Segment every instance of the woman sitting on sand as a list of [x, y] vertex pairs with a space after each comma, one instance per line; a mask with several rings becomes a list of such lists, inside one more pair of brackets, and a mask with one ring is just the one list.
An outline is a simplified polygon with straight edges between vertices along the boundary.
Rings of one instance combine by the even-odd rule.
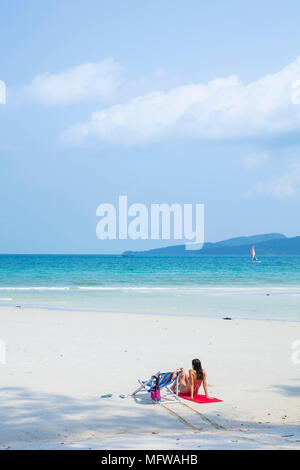
[[209, 398], [207, 389], [206, 378], [206, 372], [202, 368], [201, 363], [199, 359], [192, 359], [192, 366], [193, 368], [189, 370], [189, 374], [186, 374], [183, 368], [178, 369], [174, 372], [174, 376], [178, 371], [179, 373], [178, 377], [175, 381], [172, 386], [172, 390], [175, 394], [176, 390], [176, 383], [178, 379], [178, 391], [184, 395], [189, 395], [192, 399], [197, 394], [202, 383], [206, 398]]

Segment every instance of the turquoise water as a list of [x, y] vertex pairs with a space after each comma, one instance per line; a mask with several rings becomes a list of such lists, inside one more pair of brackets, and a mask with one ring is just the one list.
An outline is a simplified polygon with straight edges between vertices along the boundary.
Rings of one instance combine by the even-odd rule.
[[265, 257], [260, 264], [252, 264], [247, 257], [218, 257], [214, 256], [176, 257], [156, 257], [130, 258], [119, 256], [88, 255], [0, 255], [0, 305], [14, 305], [67, 308], [106, 311], [173, 314], [185, 314], [207, 316], [228, 316], [248, 318], [300, 319], [300, 257]]

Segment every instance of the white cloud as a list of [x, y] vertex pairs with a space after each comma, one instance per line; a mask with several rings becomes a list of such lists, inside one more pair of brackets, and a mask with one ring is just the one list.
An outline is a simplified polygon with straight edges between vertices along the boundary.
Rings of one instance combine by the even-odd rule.
[[38, 75], [32, 80], [31, 84], [24, 87], [23, 93], [41, 104], [52, 106], [61, 105], [68, 105], [73, 103], [93, 101], [104, 101], [111, 99], [121, 82], [122, 71], [122, 67], [111, 58], [98, 62], [88, 62], [66, 70], [56, 74], [42, 74]]
[[300, 105], [293, 104], [292, 96], [295, 91], [293, 85], [300, 76], [300, 57], [277, 73], [267, 75], [258, 80], [246, 85], [241, 82], [236, 76], [225, 78], [217, 78], [205, 84], [193, 84], [174, 88], [167, 92], [153, 92], [135, 98], [124, 104], [115, 105], [92, 114], [87, 122], [77, 124], [67, 132], [67, 137], [70, 141], [78, 142], [88, 138], [95, 138], [103, 141], [128, 144], [136, 144], [141, 142], [156, 141], [173, 137], [207, 139], [222, 139], [282, 132], [299, 129], [300, 125]]
[[267, 163], [271, 156], [267, 153], [261, 152], [263, 153], [255, 153], [246, 155], [243, 161], [244, 167], [247, 169], [253, 169], [261, 166]]
[[293, 163], [282, 175], [273, 179], [258, 182], [248, 191], [247, 195], [250, 196], [256, 194], [261, 195], [265, 195], [277, 198], [281, 198], [290, 197], [295, 195], [300, 185], [300, 163]]

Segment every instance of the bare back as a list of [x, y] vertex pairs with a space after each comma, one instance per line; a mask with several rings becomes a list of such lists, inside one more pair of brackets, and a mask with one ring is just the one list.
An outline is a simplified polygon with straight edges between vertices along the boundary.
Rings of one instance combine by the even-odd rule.
[[203, 369], [203, 379], [199, 379], [195, 370], [190, 368], [189, 373], [190, 374], [185, 374], [183, 370], [183, 372], [179, 377], [179, 389], [180, 393], [187, 395], [194, 396], [198, 393], [199, 389], [203, 382], [203, 385], [205, 393], [206, 394], [207, 394], [206, 383], [206, 373]]
[[189, 379], [188, 381], [190, 394], [192, 389], [193, 389], [193, 396], [197, 395], [200, 387], [201, 387], [202, 383], [206, 378], [206, 374], [204, 370], [203, 371], [203, 379], [197, 377], [197, 374], [195, 370], [194, 369], [190, 369], [189, 372]]

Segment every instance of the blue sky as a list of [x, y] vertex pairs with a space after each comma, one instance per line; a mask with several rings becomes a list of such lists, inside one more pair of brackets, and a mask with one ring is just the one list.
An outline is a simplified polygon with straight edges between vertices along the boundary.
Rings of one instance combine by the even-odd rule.
[[103, 202], [117, 203], [118, 195], [127, 194], [129, 203], [204, 203], [206, 241], [214, 241], [233, 236], [271, 232], [282, 232], [292, 236], [300, 234], [298, 218], [300, 198], [300, 106], [292, 102], [293, 87], [300, 78], [300, 59], [299, 2], [289, 1], [276, 5], [272, 2], [204, 1], [170, 1], [158, 2], [81, 0], [65, 1], [1, 0], [0, 77], [7, 85], [7, 104], [0, 106], [1, 212], [0, 253], [105, 253], [148, 248], [167, 243], [148, 241], [101, 241], [96, 238], [96, 207]]

